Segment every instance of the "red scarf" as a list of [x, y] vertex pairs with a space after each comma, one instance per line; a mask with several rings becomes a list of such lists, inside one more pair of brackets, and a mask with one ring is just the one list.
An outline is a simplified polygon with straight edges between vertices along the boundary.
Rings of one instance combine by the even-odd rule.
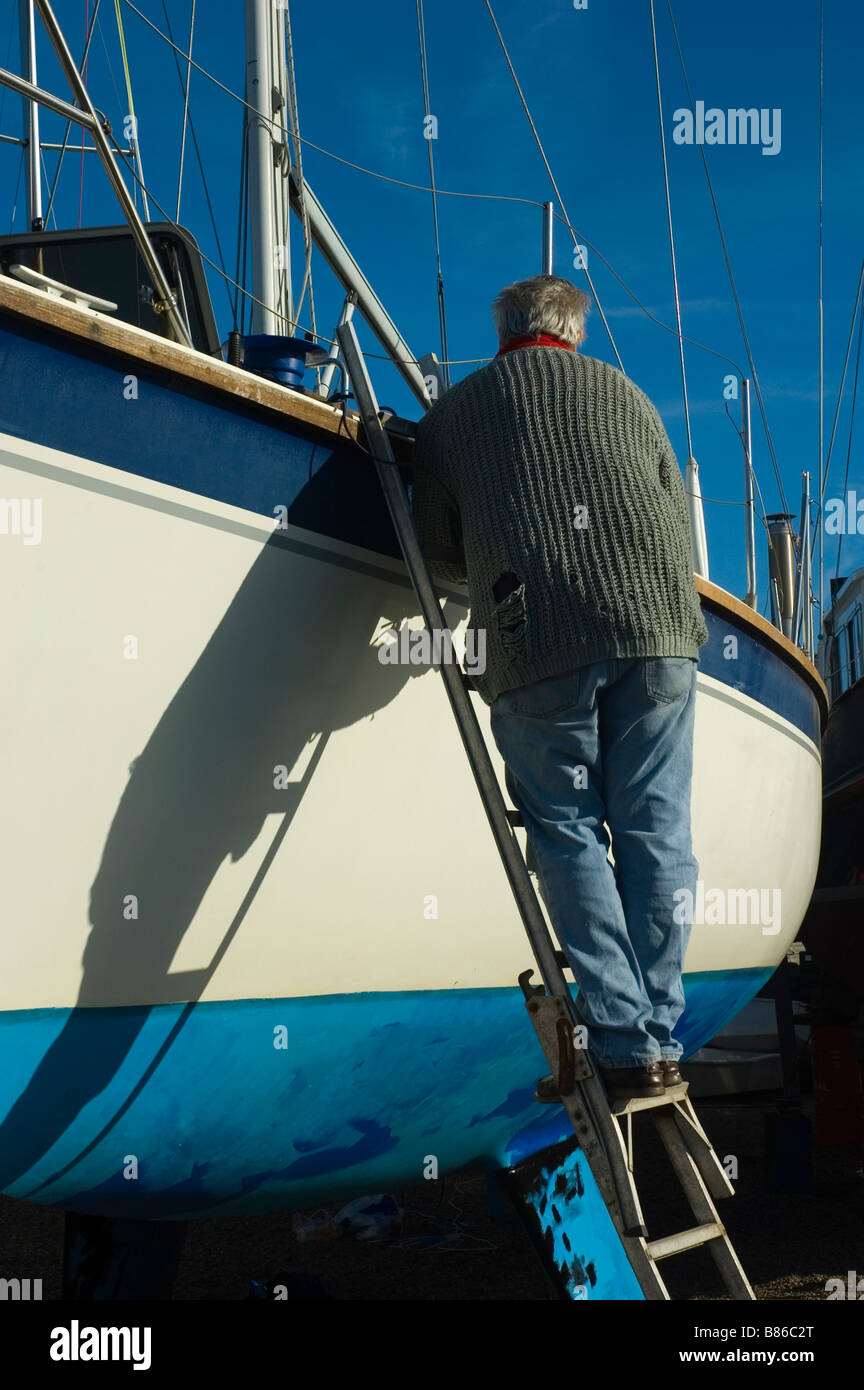
[[553, 335], [545, 334], [535, 337], [521, 337], [509, 340], [499, 351], [495, 357], [499, 357], [514, 350], [529, 346], [540, 345], [564, 348], [571, 351], [577, 351], [572, 345]]

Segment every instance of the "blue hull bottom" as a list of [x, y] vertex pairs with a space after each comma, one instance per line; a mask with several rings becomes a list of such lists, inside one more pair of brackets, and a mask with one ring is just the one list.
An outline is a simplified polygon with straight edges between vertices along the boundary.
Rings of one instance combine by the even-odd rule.
[[[534, 1083], [547, 1069], [517, 988], [369, 994], [106, 1009], [52, 1009], [0, 1013], [0, 1189], [15, 1197], [88, 1213], [157, 1219], [205, 1218], [329, 1203], [357, 1193], [401, 1188], [436, 1172], [510, 1166], [571, 1134], [562, 1109], [533, 1102]], [[687, 1056], [706, 1042], [756, 993], [772, 971], [761, 969], [686, 976], [687, 1008], [677, 1029]]]

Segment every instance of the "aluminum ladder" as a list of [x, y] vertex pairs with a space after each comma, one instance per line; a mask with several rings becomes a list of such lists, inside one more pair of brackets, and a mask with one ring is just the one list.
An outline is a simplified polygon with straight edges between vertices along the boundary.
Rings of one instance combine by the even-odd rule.
[[[708, 1245], [729, 1294], [736, 1299], [756, 1299], [711, 1201], [734, 1191], [688, 1101], [686, 1083], [656, 1100], [634, 1100], [613, 1108], [585, 1050], [576, 1046], [579, 1025], [571, 992], [562, 969], [563, 956], [554, 945], [523, 856], [471, 701], [465, 676], [457, 665], [442, 661], [440, 671], [489, 823], [544, 985], [530, 985], [531, 969], [519, 978], [530, 1017], [556, 1083], [557, 1091], [646, 1300], [669, 1300], [670, 1296], [658, 1270], [658, 1261], [699, 1245]], [[363, 426], [367, 448], [376, 470], [426, 627], [432, 634], [442, 626], [441, 608], [414, 527], [407, 491], [383, 424], [366, 364], [352, 320], [339, 324], [336, 334]], [[697, 1222], [693, 1228], [653, 1241], [648, 1239], [634, 1174], [632, 1116], [645, 1108], [654, 1112], [653, 1119]]]
[[[561, 1000], [530, 984], [531, 970], [518, 977], [528, 1011], [553, 1075], [538, 1082], [537, 1100], [563, 1104], [647, 1300], [671, 1298], [657, 1266], [662, 1260], [704, 1245], [712, 1256], [726, 1290], [735, 1300], [755, 1300], [755, 1296], [712, 1200], [735, 1195], [731, 1183], [688, 1098], [686, 1081], [656, 1098], [607, 1101], [613, 1121], [611, 1127], [631, 1190], [633, 1206], [625, 1217], [603, 1159], [579, 1089], [592, 1069], [587, 1052], [575, 1045], [582, 1032], [574, 1030]], [[636, 1182], [634, 1115], [648, 1113], [662, 1142], [696, 1224], [684, 1230], [649, 1240]], [[566, 966], [566, 958], [559, 952], [559, 963]]]

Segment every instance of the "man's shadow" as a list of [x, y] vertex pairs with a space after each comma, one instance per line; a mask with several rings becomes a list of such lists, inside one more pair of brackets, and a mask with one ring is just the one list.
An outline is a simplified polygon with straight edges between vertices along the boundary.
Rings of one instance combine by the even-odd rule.
[[[278, 532], [266, 543], [223, 618], [134, 763], [108, 834], [91, 892], [91, 931], [83, 958], [84, 971], [75, 1008], [0, 1127], [0, 1189], [8, 1188], [46, 1154], [86, 1105], [109, 1085], [147, 1020], [151, 1008], [132, 1001], [190, 1001], [131, 1092], [84, 1149], [24, 1197], [48, 1187], [95, 1148], [143, 1089], [185, 1022], [240, 926], [311, 780], [328, 735], [386, 706], [423, 667], [380, 663], [371, 641], [383, 615], [397, 626], [417, 610], [410, 585], [388, 587], [383, 614], [380, 587], [367, 582], [357, 567], [311, 558]], [[258, 838], [266, 817], [277, 812], [283, 819], [246, 895], [207, 969], [166, 980], [172, 958], [225, 856], [238, 861]], [[274, 783], [274, 768], [292, 766], [316, 734], [320, 736], [303, 780], [280, 789]], [[291, 903], [285, 902], [286, 931], [291, 927]]]

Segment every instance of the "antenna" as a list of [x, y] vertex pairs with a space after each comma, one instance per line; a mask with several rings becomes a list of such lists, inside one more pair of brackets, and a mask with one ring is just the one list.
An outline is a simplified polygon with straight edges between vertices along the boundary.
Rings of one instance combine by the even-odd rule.
[[542, 212], [543, 216], [542, 275], [554, 276], [554, 202], [548, 201], [543, 204]]
[[749, 378], [742, 378], [742, 426], [741, 435], [744, 458], [745, 490], [745, 505], [747, 592], [744, 602], [755, 610], [758, 603], [757, 595], [754, 499], [754, 481], [752, 455], [752, 434]]

